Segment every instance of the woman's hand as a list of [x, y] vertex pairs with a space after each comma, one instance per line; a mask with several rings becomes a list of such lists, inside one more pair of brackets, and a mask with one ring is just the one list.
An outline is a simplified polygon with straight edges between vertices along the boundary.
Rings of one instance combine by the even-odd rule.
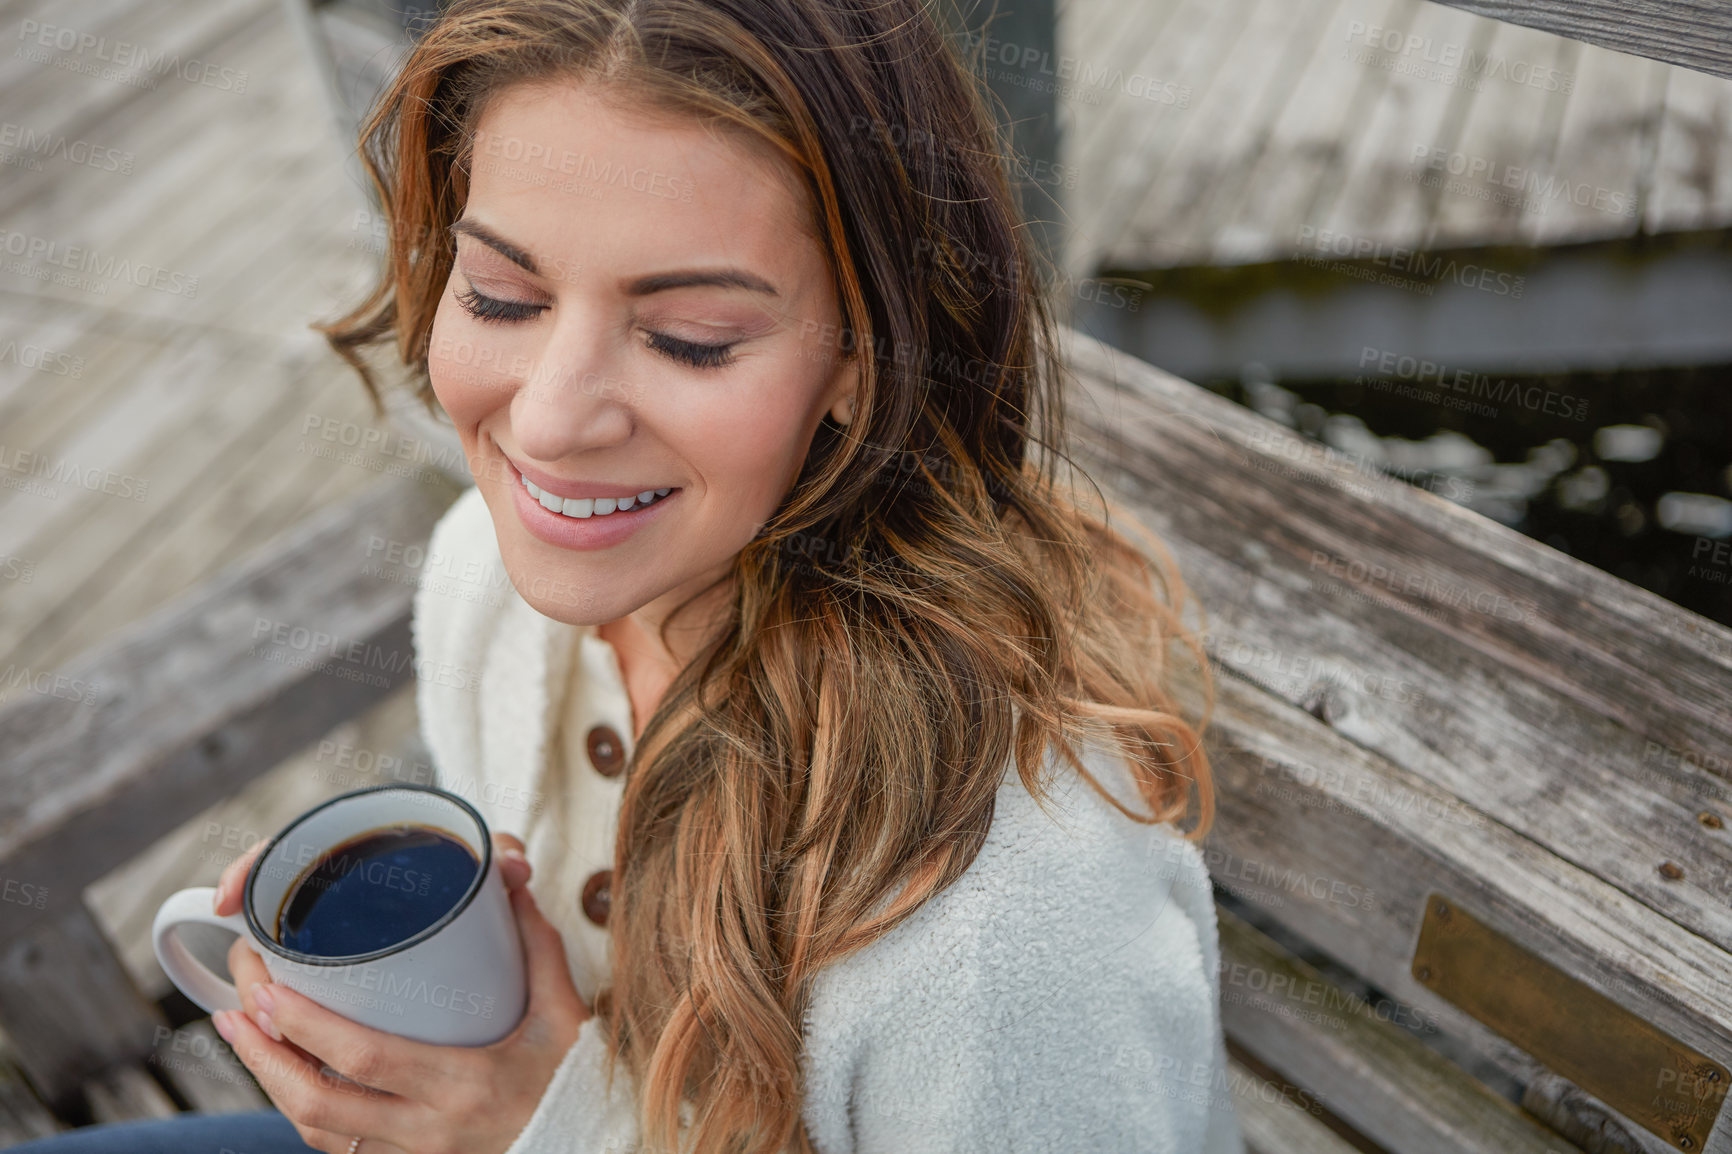
[[[526, 884], [531, 873], [520, 840], [498, 833], [493, 840], [517, 920], [526, 959], [529, 1002], [523, 1019], [508, 1037], [486, 1047], [442, 1046], [416, 1042], [354, 1023], [270, 979], [260, 958], [243, 937], [230, 950], [229, 964], [246, 1011], [214, 1014], [212, 1022], [308, 1145], [331, 1154], [347, 1154], [353, 1137], [363, 1138], [359, 1154], [503, 1154], [527, 1122], [584, 1020], [593, 1015], [571, 984], [561, 937], [538, 909]], [[217, 914], [238, 911], [241, 885], [256, 849], [227, 867], [218, 886]]]

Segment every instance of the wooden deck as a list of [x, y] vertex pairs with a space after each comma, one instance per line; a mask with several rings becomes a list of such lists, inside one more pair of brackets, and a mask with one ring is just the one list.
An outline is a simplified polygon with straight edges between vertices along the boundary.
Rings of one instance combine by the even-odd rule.
[[[19, 52], [0, 57], [0, 350], [0, 701], [25, 696], [81, 652], [380, 475], [393, 459], [341, 443], [376, 424], [356, 379], [305, 326], [357, 296], [377, 255], [360, 191], [349, 183], [314, 67], [275, 0], [209, 0], [170, 6], [127, 0], [41, 2], [0, 5], [0, 25]], [[88, 900], [148, 998], [170, 991], [147, 941], [151, 918], [164, 895], [185, 885], [208, 884], [251, 836], [270, 832], [318, 799], [368, 782], [310, 749], [90, 889]], [[182, 1034], [165, 1041], [160, 1075], [194, 1106], [246, 1109], [264, 1103], [243, 1073], [198, 1074], [209, 1042]], [[139, 45], [152, 57], [208, 62], [219, 70], [196, 83], [167, 67], [36, 43], [48, 26]], [[89, 1095], [95, 1121], [166, 1112], [175, 1106], [150, 1080], [124, 1076]], [[404, 694], [332, 738], [363, 750], [389, 749], [414, 726], [413, 700]], [[0, 1146], [45, 1125], [8, 1079], [0, 1077]]]
[[[313, 67], [276, 0], [204, 0], [167, 9], [138, 0], [0, 0], [0, 25], [21, 49], [26, 20], [209, 62], [229, 72], [202, 84], [48, 46], [0, 61], [0, 229], [0, 492], [0, 702], [18, 700], [90, 647], [381, 475], [393, 460], [340, 442], [376, 425], [357, 382], [304, 326], [359, 293], [375, 257]], [[1722, 144], [1732, 116], [1732, 84], [1410, 0], [1072, 0], [1061, 9], [1059, 49], [1092, 75], [1122, 69], [1137, 91], [1094, 85], [1065, 98], [1068, 160], [1079, 171], [1070, 211], [1080, 267], [1244, 262], [1291, 255], [1303, 228], [1327, 228], [1384, 244], [1541, 243], [1732, 224], [1732, 161]], [[1521, 714], [1507, 752], [1478, 752], [1480, 773], [1509, 787], [1483, 800], [1501, 838], [1530, 838], [1619, 917], [1633, 954], [1654, 926], [1699, 935], [1713, 959], [1732, 939], [1701, 876], [1724, 877], [1723, 856], [1693, 824], [1704, 786], [1663, 775], [1657, 800], [1623, 778], [1650, 732], [1672, 749], [1710, 748], [1721, 733], [1712, 720], [1618, 718], [1617, 763], [1566, 768], [1541, 719]], [[172, 889], [208, 882], [237, 851], [319, 798], [369, 781], [315, 748], [291, 759], [92, 886], [86, 896], [146, 996], [168, 992], [146, 941], [150, 915]], [[1248, 602], [1216, 606], [1227, 631], [1272, 652], [1338, 655], [1328, 599], [1284, 573], [1231, 571], [1201, 549], [1186, 557], [1194, 585], [1255, 590], [1262, 608], [1283, 607], [1278, 627], [1261, 623]], [[164, 1085], [200, 1109], [257, 1105], [257, 1093], [194, 1032], [165, 1039], [156, 1081], [123, 1071], [90, 1089], [96, 1120], [172, 1111]], [[1547, 163], [1546, 174], [1641, 198], [1636, 218], [1551, 201], [1542, 212], [1512, 211], [1509, 202], [1425, 186], [1416, 146], [1499, 164]], [[1381, 755], [1422, 763], [1432, 786], [1477, 797], [1480, 778], [1423, 748], [1360, 695], [1310, 701], [1311, 687], [1271, 687], [1297, 711], [1277, 719], [1300, 728], [1318, 715]], [[1530, 829], [1530, 798], [1584, 782], [1629, 805], [1659, 807], [1692, 881], [1676, 886], [1649, 876], [1645, 849], [1604, 834], [1625, 829], [1610, 800], [1585, 812], [1583, 830]], [[1488, 59], [1568, 72], [1574, 91], [1563, 96], [1489, 76], [1477, 90], [1394, 69], [1450, 44]], [[1730, 1029], [1714, 1006], [1719, 982], [1695, 954], [1661, 976], [1688, 994], [1674, 1029], [1722, 1045]], [[377, 755], [414, 730], [413, 704], [403, 693], [331, 735], [332, 742]], [[1402, 916], [1366, 930], [1362, 969], [1418, 1001], [1426, 994], [1400, 983]], [[1448, 702], [1457, 669], [1376, 649], [1379, 674]], [[0, 1145], [52, 1125], [0, 1060]], [[1569, 731], [1599, 734], [1615, 710], [1621, 668], [1570, 700]], [[1355, 21], [1431, 39], [1413, 52], [1349, 59]], [[1603, 944], [1579, 901], [1567, 908], [1568, 941]], [[1479, 890], [1477, 842], [1445, 863]], [[1320, 763], [1346, 763], [1341, 741], [1305, 731]], [[1276, 1113], [1249, 1097], [1240, 1106], [1253, 1140]], [[1466, 612], [1448, 630], [1478, 640], [1488, 623]], [[1323, 937], [1340, 910], [1300, 911]], [[1258, 798], [1253, 767], [1226, 779]], [[1266, 435], [1216, 416], [1240, 443]], [[1343, 1148], [1320, 1129], [1307, 1149]], [[1342, 553], [1360, 525], [1324, 544]], [[1242, 799], [1244, 829], [1263, 817]], [[1497, 909], [1523, 904], [1498, 889]]]
[[[66, 254], [82, 245], [118, 274], [82, 273], [84, 288], [39, 279], [59, 270], [51, 260], [9, 256], [0, 273], [0, 322], [6, 339], [77, 357], [78, 376], [0, 367], [0, 419], [8, 468], [0, 470], [0, 553], [29, 566], [31, 580], [9, 582], [0, 627], [0, 669], [50, 669], [373, 476], [371, 471], [307, 454], [321, 442], [301, 432], [308, 419], [369, 422], [361, 389], [305, 326], [358, 288], [369, 254], [350, 244], [360, 194], [346, 185], [328, 121], [308, 113], [322, 98], [277, 5], [266, 0], [228, 0], [178, 7], [179, 24], [144, 3], [10, 5], [6, 25], [28, 18], [194, 57], [246, 74], [244, 94], [187, 82], [171, 72], [148, 91], [67, 70], [80, 56], [46, 49], [50, 65], [13, 57], [0, 61], [0, 97], [7, 119], [41, 135], [113, 149], [132, 171], [108, 172], [41, 155], [35, 172], [13, 165], [0, 189], [0, 216], [7, 231]], [[120, 262], [151, 271], [178, 292], [129, 284]], [[95, 489], [41, 474], [79, 475]], [[14, 677], [0, 691], [19, 692]]]
[[1498, 245], [1546, 245], [1732, 226], [1732, 81], [1415, 0], [1061, 0], [1057, 64], [1029, 66], [1029, 79], [1060, 80], [1066, 163], [1077, 169], [1066, 213], [1074, 233], [1065, 264], [1079, 278], [1098, 270], [1258, 263], [1314, 250], [1322, 234], [1407, 250]]

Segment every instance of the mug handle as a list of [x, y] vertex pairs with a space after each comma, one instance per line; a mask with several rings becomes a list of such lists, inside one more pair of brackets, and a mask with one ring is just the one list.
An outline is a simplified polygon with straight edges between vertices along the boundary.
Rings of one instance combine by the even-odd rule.
[[153, 923], [152, 938], [155, 955], [172, 983], [206, 1012], [243, 1009], [236, 987], [198, 960], [180, 939], [176, 931], [184, 924], [201, 924], [231, 930], [243, 938], [251, 938], [243, 914], [219, 916], [212, 912], [216, 890], [212, 887], [195, 887], [180, 891], [167, 899], [160, 908]]

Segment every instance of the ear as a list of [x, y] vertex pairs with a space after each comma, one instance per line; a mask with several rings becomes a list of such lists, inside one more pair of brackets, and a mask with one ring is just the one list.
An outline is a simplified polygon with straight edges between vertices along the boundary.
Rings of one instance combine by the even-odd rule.
[[829, 414], [836, 423], [843, 426], [849, 425], [854, 418], [859, 378], [859, 359], [851, 356], [838, 369], [832, 388], [833, 401], [829, 409]]

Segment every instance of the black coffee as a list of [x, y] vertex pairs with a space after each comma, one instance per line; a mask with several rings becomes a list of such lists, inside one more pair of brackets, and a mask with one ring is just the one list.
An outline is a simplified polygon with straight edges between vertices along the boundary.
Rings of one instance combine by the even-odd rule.
[[424, 826], [405, 824], [369, 831], [328, 850], [290, 886], [279, 913], [276, 941], [291, 949], [320, 957], [339, 957], [365, 953], [398, 944], [434, 924], [457, 904], [473, 881], [480, 862], [466, 844], [447, 833]]

